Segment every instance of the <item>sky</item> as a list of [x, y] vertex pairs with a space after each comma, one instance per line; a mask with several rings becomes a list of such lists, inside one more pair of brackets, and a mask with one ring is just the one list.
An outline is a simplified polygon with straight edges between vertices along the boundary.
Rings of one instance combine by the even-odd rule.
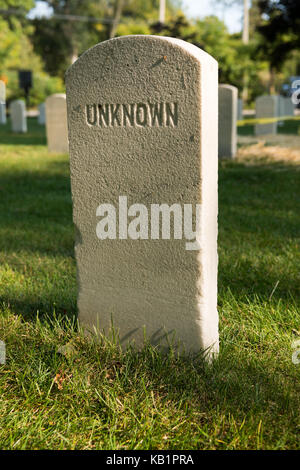
[[[190, 18], [203, 18], [206, 16], [213, 14], [217, 16], [224, 21], [231, 33], [240, 32], [241, 30], [242, 14], [242, 10], [238, 5], [225, 10], [222, 6], [216, 4], [216, 0], [182, 0], [182, 5], [184, 13]], [[51, 9], [44, 1], [37, 1], [36, 6], [29, 14], [30, 18], [37, 16], [49, 16], [51, 13]]]
[[212, 14], [218, 16], [222, 20], [223, 20], [228, 28], [230, 33], [240, 32], [242, 28], [242, 8], [236, 5], [225, 10], [221, 5], [217, 5], [216, 0], [182, 0], [183, 10], [189, 18], [197, 18], [195, 17], [203, 18], [207, 16]]

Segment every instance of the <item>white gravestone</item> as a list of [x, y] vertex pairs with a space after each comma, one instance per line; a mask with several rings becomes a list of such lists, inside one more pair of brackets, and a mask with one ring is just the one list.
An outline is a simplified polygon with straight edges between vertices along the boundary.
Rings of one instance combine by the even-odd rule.
[[46, 108], [46, 130], [48, 149], [49, 152], [60, 153], [68, 153], [68, 137], [67, 122], [66, 99], [66, 94], [55, 94], [47, 97], [45, 104]]
[[236, 87], [225, 84], [220, 85], [218, 90], [219, 98], [219, 151], [218, 149], [219, 158], [234, 158], [237, 150], [237, 107], [238, 91]]
[[45, 112], [45, 103], [41, 103], [38, 107], [39, 112], [38, 117], [38, 123], [41, 125], [45, 125], [46, 119]]
[[16, 100], [10, 103], [10, 112], [12, 131], [16, 133], [26, 133], [27, 131], [27, 124], [26, 111], [25, 102], [22, 100]]
[[[199, 351], [200, 347], [217, 353], [218, 347], [217, 281], [217, 124], [218, 104], [217, 63], [211, 56], [194, 46], [178, 39], [141, 35], [116, 38], [99, 44], [85, 52], [69, 69], [66, 76], [73, 216], [77, 234], [75, 248], [78, 278], [78, 301], [79, 319], [88, 331], [96, 327], [107, 334], [111, 332], [112, 323], [122, 345], [132, 342], [138, 347], [143, 346], [144, 336], [164, 349], [170, 341], [179, 342], [184, 351]], [[182, 234], [183, 208], [186, 220], [190, 220], [187, 207], [196, 209], [198, 203], [199, 222], [189, 244]], [[159, 222], [160, 209], [176, 220], [169, 233]], [[103, 233], [108, 221], [107, 237]]]
[[6, 116], [6, 86], [4, 81], [0, 80], [0, 124], [6, 124], [7, 121]]
[[[267, 118], [274, 118], [278, 117], [279, 111], [279, 97], [276, 95], [264, 95], [256, 98], [256, 119]], [[258, 135], [277, 134], [277, 121], [272, 122], [264, 124], [255, 124], [255, 135], [260, 136]]]

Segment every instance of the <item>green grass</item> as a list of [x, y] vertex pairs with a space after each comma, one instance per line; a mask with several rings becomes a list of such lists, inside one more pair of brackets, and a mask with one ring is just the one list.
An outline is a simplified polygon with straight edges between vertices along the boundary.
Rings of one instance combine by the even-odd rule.
[[[76, 312], [76, 285], [68, 159], [66, 155], [48, 155], [42, 129], [30, 119], [28, 136], [11, 136], [6, 125], [0, 130], [0, 181], [0, 339], [6, 342], [8, 364], [0, 366], [0, 449], [298, 449], [300, 441], [300, 366], [292, 363], [292, 341], [300, 337], [299, 302], [300, 298], [299, 251], [300, 207], [300, 166], [278, 163], [254, 163], [248, 165], [227, 161], [221, 162], [219, 177], [219, 274], [220, 356], [211, 367], [200, 358], [178, 357], [171, 352], [166, 356], [148, 345], [140, 353], [130, 350], [122, 352], [114, 345], [104, 340], [96, 342], [84, 338], [74, 319]], [[59, 354], [59, 348], [69, 343], [69, 353]]]

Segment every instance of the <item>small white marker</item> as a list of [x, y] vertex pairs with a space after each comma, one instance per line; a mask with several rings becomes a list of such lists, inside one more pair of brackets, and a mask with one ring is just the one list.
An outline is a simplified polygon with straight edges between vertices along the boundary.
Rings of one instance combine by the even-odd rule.
[[3, 364], [3, 366], [6, 362], [6, 349], [5, 344], [4, 342], [0, 340], [0, 364]]

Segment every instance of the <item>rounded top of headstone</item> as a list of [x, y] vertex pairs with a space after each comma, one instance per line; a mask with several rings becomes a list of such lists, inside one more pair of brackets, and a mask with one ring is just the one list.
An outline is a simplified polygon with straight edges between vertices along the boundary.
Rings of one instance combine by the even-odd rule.
[[237, 87], [234, 86], [229, 84], [219, 84], [219, 88], [222, 88], [230, 90], [237, 90]]
[[53, 94], [47, 97], [46, 100], [46, 101], [50, 99], [57, 98], [61, 98], [66, 99], [66, 94], [62, 93], [55, 93], [57, 94]]
[[[75, 71], [79, 67], [84, 66], [85, 61], [89, 60], [90, 55], [91, 55], [103, 52], [104, 53], [108, 50], [112, 50], [120, 46], [124, 47], [124, 46], [128, 47], [128, 51], [139, 52], [143, 48], [155, 49], [155, 47], [163, 44], [171, 46], [182, 51], [182, 53], [187, 55], [198, 62], [205, 63], [217, 63], [217, 61], [211, 56], [196, 46], [180, 39], [163, 36], [145, 35], [131, 35], [127, 36], [123, 36], [107, 40], [97, 44], [86, 51], [66, 70], [66, 78], [71, 72]], [[134, 49], [139, 45], [139, 50]]]
[[265, 95], [261, 95], [255, 99], [258, 99], [256, 100], [261, 99], [275, 99], [279, 98], [279, 95], [273, 95], [263, 94]]
[[21, 99], [19, 99], [11, 101], [11, 104], [9, 105], [18, 105], [25, 106], [25, 101]]

